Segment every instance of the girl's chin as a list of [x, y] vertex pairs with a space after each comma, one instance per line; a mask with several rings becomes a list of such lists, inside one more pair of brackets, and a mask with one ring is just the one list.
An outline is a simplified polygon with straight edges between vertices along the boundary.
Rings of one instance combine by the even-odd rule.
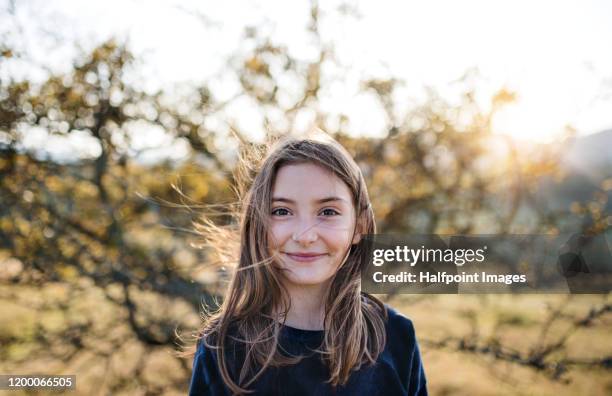
[[305, 286], [318, 286], [324, 284], [330, 280], [333, 274], [325, 274], [319, 275], [311, 274], [302, 274], [298, 271], [288, 270], [291, 272], [285, 275], [286, 279], [289, 283], [296, 285]]

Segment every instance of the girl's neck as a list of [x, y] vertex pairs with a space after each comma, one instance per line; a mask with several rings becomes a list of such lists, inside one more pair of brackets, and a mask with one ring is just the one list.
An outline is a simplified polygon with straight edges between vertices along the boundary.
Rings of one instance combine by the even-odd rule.
[[306, 330], [324, 330], [325, 304], [327, 285], [306, 286], [300, 285], [287, 285], [287, 289], [291, 302], [291, 306], [285, 320], [285, 325], [296, 328]]

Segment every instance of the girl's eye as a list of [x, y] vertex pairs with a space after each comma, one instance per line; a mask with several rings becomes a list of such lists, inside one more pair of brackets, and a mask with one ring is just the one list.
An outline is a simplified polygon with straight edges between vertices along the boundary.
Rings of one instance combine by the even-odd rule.
[[320, 213], [323, 214], [325, 216], [332, 216], [339, 215], [340, 213], [334, 209], [328, 208], [326, 209], [325, 209]]
[[277, 208], [272, 211], [272, 215], [275, 216], [285, 216], [289, 214], [289, 211], [285, 208]]

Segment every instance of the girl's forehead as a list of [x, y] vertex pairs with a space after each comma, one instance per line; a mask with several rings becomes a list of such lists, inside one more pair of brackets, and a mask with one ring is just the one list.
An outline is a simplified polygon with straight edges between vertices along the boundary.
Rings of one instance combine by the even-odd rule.
[[324, 198], [330, 196], [337, 196], [350, 201], [351, 193], [347, 185], [336, 175], [331, 171], [318, 165], [310, 163], [284, 165], [278, 170], [272, 190], [273, 199], [283, 195], [290, 195], [294, 196], [284, 198], [307, 197], [317, 197]]

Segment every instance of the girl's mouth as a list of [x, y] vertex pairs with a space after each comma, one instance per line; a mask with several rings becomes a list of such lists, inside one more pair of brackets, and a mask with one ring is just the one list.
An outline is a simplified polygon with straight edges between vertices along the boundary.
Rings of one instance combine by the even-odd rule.
[[286, 255], [290, 258], [296, 261], [303, 262], [311, 262], [316, 260], [326, 255], [327, 254], [323, 254], [301, 253], [289, 253], [285, 252], [285, 256]]

